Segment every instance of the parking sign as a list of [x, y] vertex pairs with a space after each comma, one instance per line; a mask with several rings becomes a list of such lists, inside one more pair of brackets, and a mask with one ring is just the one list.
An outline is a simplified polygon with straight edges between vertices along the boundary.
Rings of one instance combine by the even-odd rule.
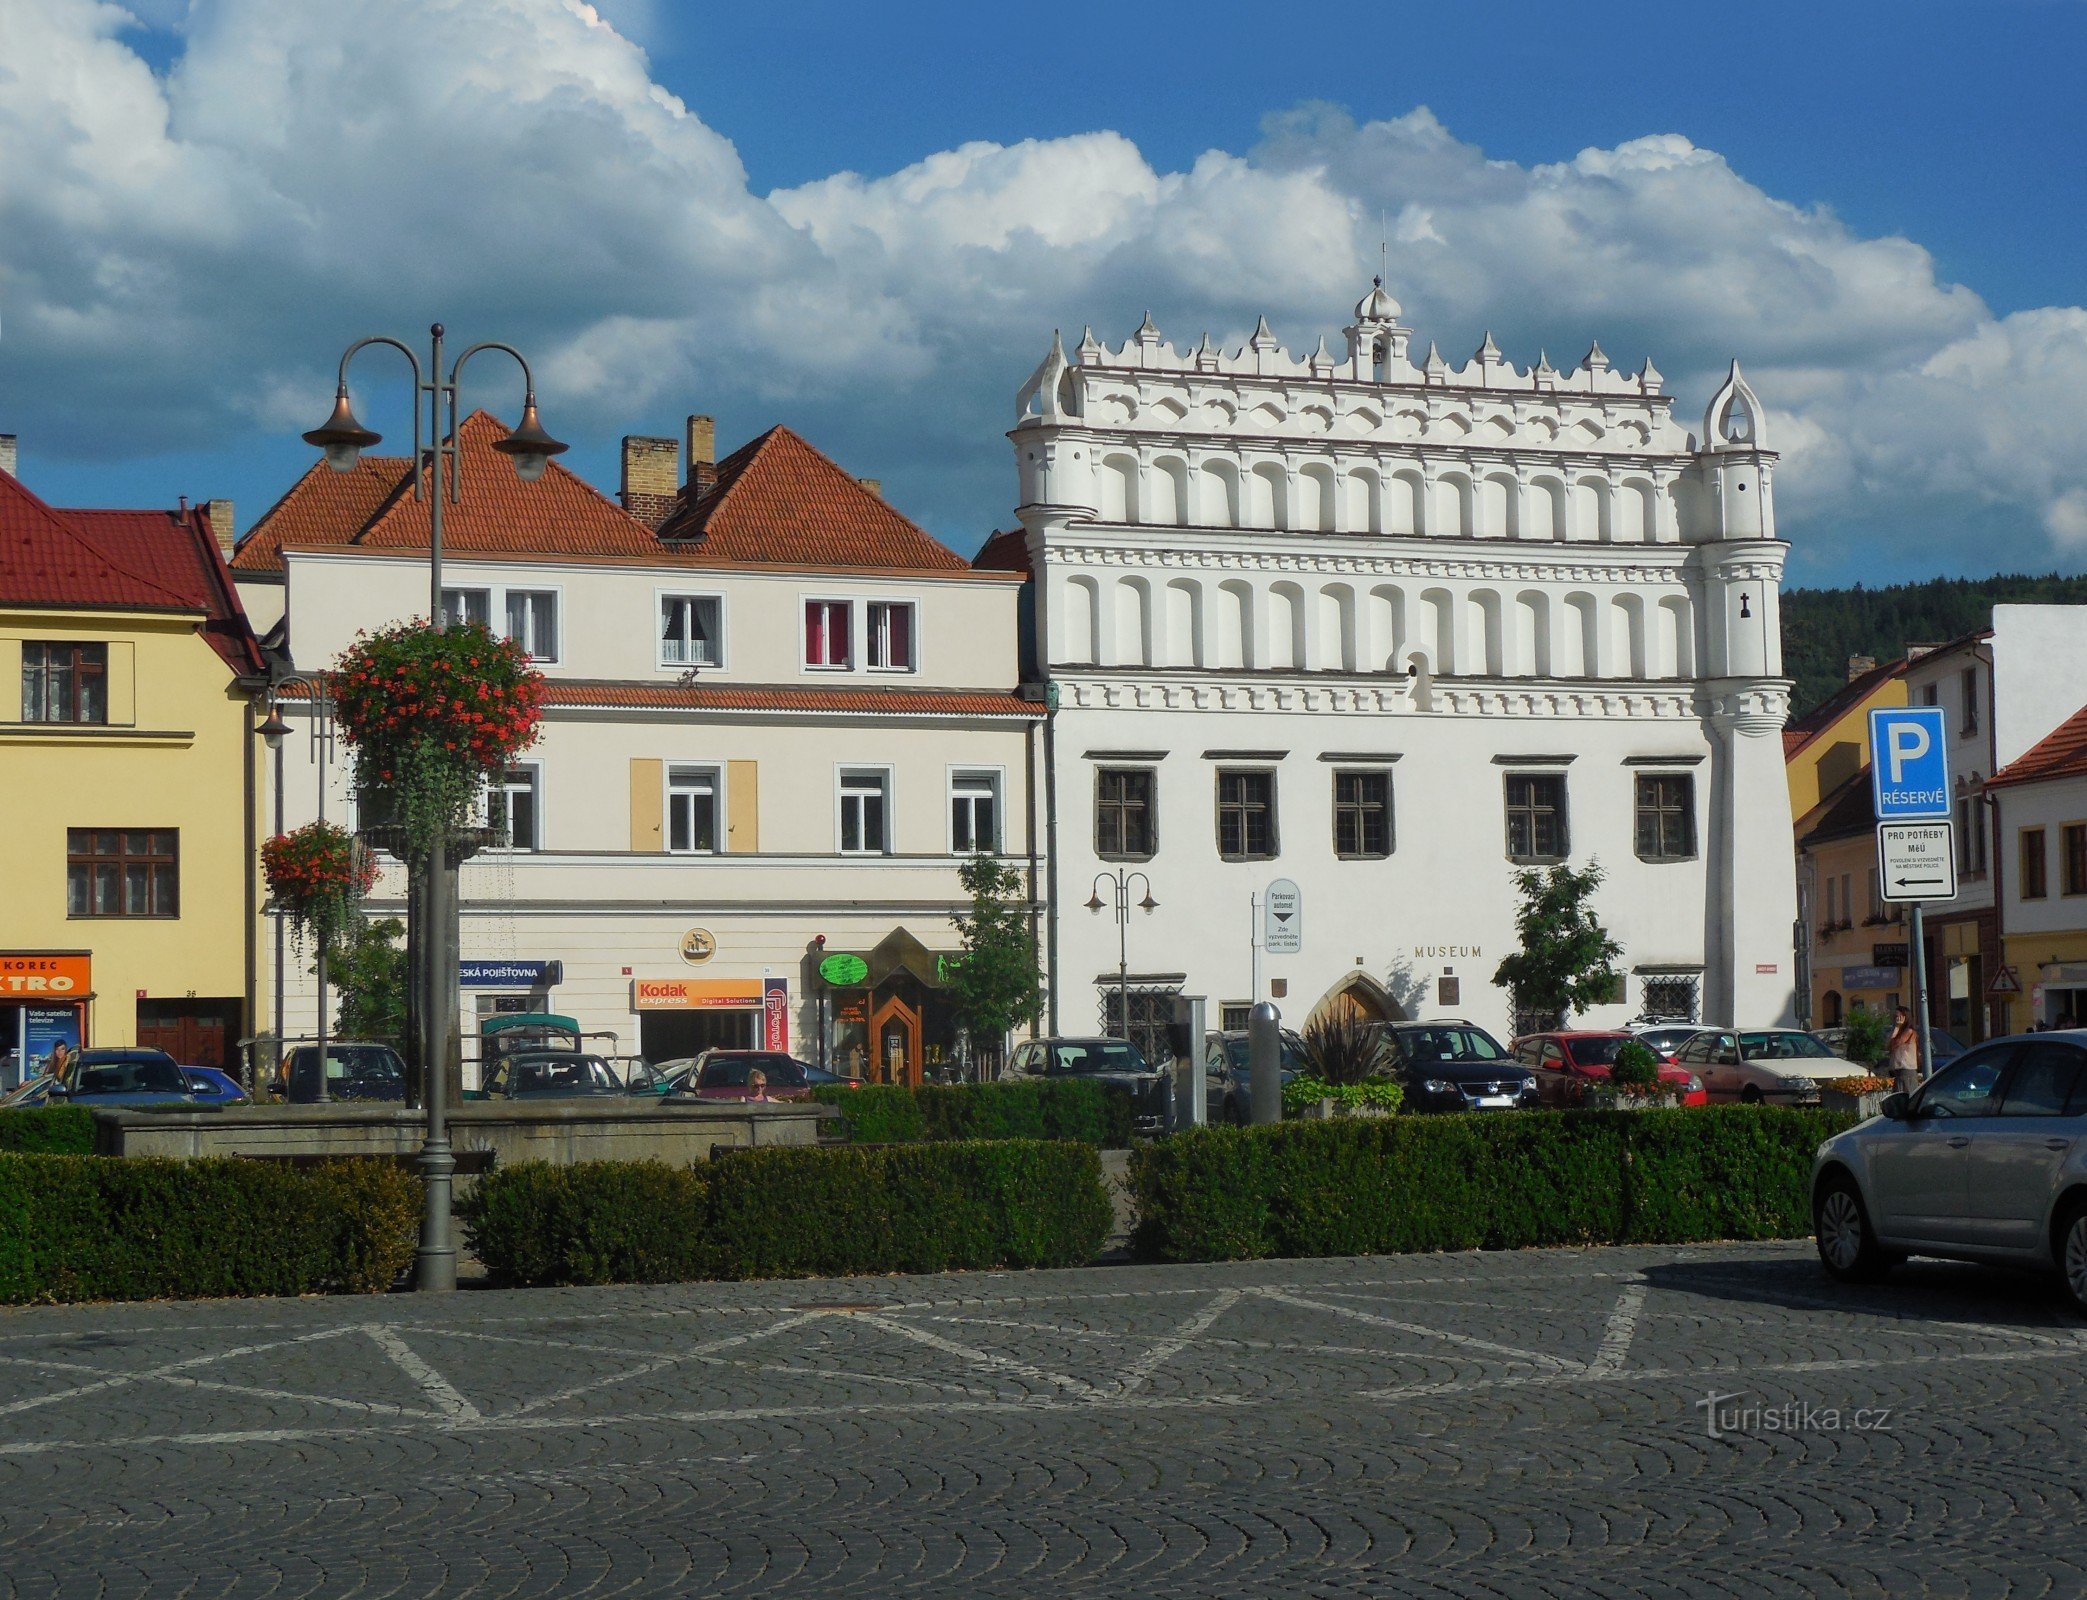
[[1945, 713], [1939, 705], [1872, 710], [1870, 714], [1871, 764], [1875, 810], [1878, 822], [1948, 819], [1951, 809], [1945, 737]]

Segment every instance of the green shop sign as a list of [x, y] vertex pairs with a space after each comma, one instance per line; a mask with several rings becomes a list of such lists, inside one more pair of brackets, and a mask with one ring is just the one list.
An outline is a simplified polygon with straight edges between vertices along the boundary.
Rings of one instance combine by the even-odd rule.
[[868, 975], [868, 964], [859, 956], [851, 954], [837, 954], [826, 957], [818, 968], [821, 978], [830, 985], [840, 987], [860, 985]]

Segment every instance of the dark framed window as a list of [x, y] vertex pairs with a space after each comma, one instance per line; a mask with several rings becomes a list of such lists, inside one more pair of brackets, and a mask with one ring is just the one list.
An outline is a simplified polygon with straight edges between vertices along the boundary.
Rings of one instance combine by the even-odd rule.
[[1698, 1020], [1700, 981], [1694, 974], [1642, 976], [1640, 1013], [1647, 1021], [1666, 1022], [1693, 1022]]
[[1643, 774], [1636, 776], [1636, 854], [1643, 860], [1654, 862], [1691, 860], [1696, 854], [1693, 776], [1686, 774]]
[[2042, 828], [2022, 829], [2019, 836], [2020, 874], [2020, 896], [2024, 899], [2039, 899], [2047, 897], [2048, 891], [2046, 831]]
[[1379, 859], [1392, 854], [1393, 827], [1390, 772], [1381, 771], [1338, 771], [1333, 774], [1334, 839], [1337, 856], [1344, 859]]
[[74, 918], [173, 918], [179, 915], [178, 882], [178, 830], [121, 830], [76, 828], [67, 830], [67, 915]]
[[2062, 892], [2067, 895], [2087, 894], [2087, 823], [2065, 825], [2061, 831], [2063, 879]]
[[1546, 863], [1562, 861], [1568, 853], [1568, 838], [1565, 779], [1562, 773], [1508, 774], [1505, 780], [1506, 810], [1506, 844], [1508, 859], [1520, 863]]
[[22, 720], [26, 722], [99, 724], [107, 721], [107, 645], [100, 643], [79, 643], [68, 641], [25, 641], [22, 647]]
[[1220, 857], [1229, 860], [1272, 859], [1277, 853], [1275, 773], [1267, 770], [1220, 770], [1217, 775], [1217, 832]]
[[1099, 768], [1096, 773], [1096, 853], [1105, 860], [1148, 860], [1156, 852], [1156, 774], [1149, 768]]

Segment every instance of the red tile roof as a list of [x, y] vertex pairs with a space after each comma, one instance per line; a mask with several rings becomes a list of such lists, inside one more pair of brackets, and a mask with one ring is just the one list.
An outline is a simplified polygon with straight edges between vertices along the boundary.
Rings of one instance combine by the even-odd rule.
[[2042, 740], [1988, 779], [1985, 787], [2007, 786], [2057, 778], [2087, 775], [2087, 707], [2083, 707]]
[[969, 569], [964, 561], [788, 428], [775, 426], [718, 463], [716, 483], [675, 512], [659, 529], [661, 542], [694, 549], [705, 562], [879, 569], [915, 572], [961, 572]]
[[[765, 711], [984, 718], [999, 717], [1041, 718], [1046, 707], [1015, 694], [989, 691], [953, 691], [889, 687], [741, 685], [654, 683], [551, 678], [545, 702], [550, 708], [679, 709], [694, 711]], [[300, 698], [306, 691], [292, 684], [284, 690], [290, 698]]]
[[282, 571], [281, 549], [285, 544], [302, 547], [347, 544], [395, 494], [406, 488], [407, 458], [362, 456], [350, 472], [337, 472], [322, 461], [314, 463], [240, 541], [231, 564], [236, 572]]
[[201, 612], [203, 636], [235, 672], [260, 671], [263, 661], [202, 507], [177, 511], [81, 510], [50, 507], [11, 475], [0, 471], [0, 603], [26, 607]]
[[972, 566], [979, 570], [1018, 572], [1026, 577], [1032, 575], [1032, 566], [1027, 545], [1026, 529], [1016, 529], [993, 532], [972, 559]]

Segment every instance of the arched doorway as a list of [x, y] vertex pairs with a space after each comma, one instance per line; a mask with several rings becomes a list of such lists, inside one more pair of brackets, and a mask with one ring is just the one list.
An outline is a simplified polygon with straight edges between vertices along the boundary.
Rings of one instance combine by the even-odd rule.
[[917, 1087], [921, 1081], [921, 1014], [898, 995], [894, 994], [884, 999], [872, 1015], [870, 1033], [875, 1052], [870, 1065], [871, 1081]]
[[1822, 997], [1822, 1026], [1829, 1027], [1841, 1025], [1844, 1019], [1843, 1008], [1843, 997], [1839, 991], [1828, 989]]
[[1405, 1012], [1382, 985], [1365, 972], [1357, 971], [1346, 976], [1326, 993], [1308, 1015], [1307, 1022], [1323, 1018], [1336, 1021], [1350, 1017], [1366, 1022], [1384, 1022], [1406, 1020]]

